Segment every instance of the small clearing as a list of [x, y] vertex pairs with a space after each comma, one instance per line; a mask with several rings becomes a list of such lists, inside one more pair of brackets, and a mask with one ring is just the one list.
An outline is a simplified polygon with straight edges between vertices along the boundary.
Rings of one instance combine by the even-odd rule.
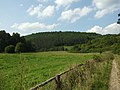
[[109, 90], [120, 90], [120, 87], [118, 74], [119, 70], [118, 71], [117, 65], [115, 60], [113, 60], [111, 74], [110, 79], [110, 83]]

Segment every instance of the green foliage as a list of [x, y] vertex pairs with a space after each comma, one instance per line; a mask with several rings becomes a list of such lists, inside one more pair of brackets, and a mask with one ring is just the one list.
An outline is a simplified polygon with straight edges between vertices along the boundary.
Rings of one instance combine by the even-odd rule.
[[114, 46], [113, 51], [113, 53], [118, 54], [120, 54], [120, 43], [116, 43]]
[[5, 52], [8, 53], [14, 53], [15, 51], [15, 46], [14, 45], [10, 45], [6, 47], [5, 48]]
[[[111, 51], [115, 53], [115, 54], [119, 54], [120, 52], [119, 48], [120, 38], [120, 34], [116, 35], [101, 35], [93, 33], [89, 33], [71, 32], [47, 32], [34, 34], [23, 37], [20, 37], [20, 34], [14, 32], [12, 36], [4, 31], [0, 31], [0, 52], [3, 52], [7, 46], [12, 45], [16, 46], [17, 43], [20, 42], [24, 44], [25, 52], [43, 51], [62, 51], [64, 50], [72, 52], [80, 52], [84, 53], [93, 52], [97, 52], [101, 53], [107, 51]], [[64, 48], [64, 46], [68, 46], [66, 47], [73, 46], [69, 49], [70, 48]]]
[[105, 35], [101, 37], [94, 39], [90, 41], [86, 44], [84, 44], [80, 45], [81, 50], [79, 51], [84, 53], [85, 52], [97, 52], [101, 53], [107, 51], [111, 51], [117, 54], [119, 54], [119, 52], [120, 44], [119, 46], [120, 40], [120, 34], [116, 35]]
[[81, 50], [79, 46], [76, 45], [72, 47], [70, 51], [71, 52], [80, 52], [80, 50]]
[[26, 50], [25, 49], [25, 45], [23, 43], [19, 42], [19, 44], [18, 42], [15, 48], [15, 52], [18, 53], [25, 52]]
[[57, 46], [59, 47], [54, 47], [47, 50], [45, 51], [64, 51], [64, 47], [62, 46]]
[[109, 60], [113, 60], [114, 58], [114, 54], [110, 52], [105, 52], [99, 55], [95, 55], [93, 56], [93, 60], [96, 60], [94, 61], [99, 62]]
[[20, 38], [21, 40], [20, 34], [16, 33], [13, 33], [12, 37], [11, 35], [10, 43], [15, 46], [18, 42], [21, 42]]
[[3, 71], [4, 70], [0, 70], [0, 90], [5, 90], [5, 82], [6, 84], [5, 79], [5, 75]]
[[106, 53], [102, 56], [95, 56], [96, 59], [97, 57], [97, 61], [100, 57], [100, 59], [104, 56], [108, 57], [105, 59], [107, 60], [103, 60], [99, 62], [94, 60], [85, 61], [87, 62], [84, 65], [73, 70], [67, 74], [66, 75], [64, 79], [63, 77], [62, 85], [63, 83], [62, 88], [62, 90], [108, 90], [109, 86], [109, 77], [111, 72], [112, 64], [112, 60], [108, 60], [111, 59], [107, 56], [105, 56], [109, 53], [106, 54]]
[[81, 48], [80, 52], [85, 53], [89, 52], [89, 47], [85, 44], [83, 44], [79, 47]]
[[88, 41], [101, 36], [101, 35], [93, 33], [89, 33], [77, 32], [45, 32], [43, 33], [38, 33], [26, 36], [25, 38], [33, 43], [34, 43], [35, 47], [35, 48], [38, 52], [40, 49], [40, 52], [42, 48], [42, 50], [46, 49], [47, 51], [52, 48], [62, 46], [71, 46], [77, 44], [83, 44], [88, 42]]
[[109, 52], [105, 52], [101, 54], [101, 58], [104, 60], [113, 60], [115, 57], [113, 53]]
[[13, 33], [12, 37], [9, 33], [7, 33], [3, 30], [4, 31], [0, 31], [0, 53], [1, 53], [5, 51], [5, 47], [8, 47], [6, 46], [12, 45], [17, 46], [15, 45], [19, 42], [24, 43], [25, 47], [27, 52], [30, 52], [35, 51], [34, 47], [30, 41], [26, 41], [24, 37], [20, 37], [20, 34], [16, 33]]
[[117, 15], [120, 16], [120, 13]]
[[3, 30], [4, 31], [0, 31], [0, 52], [4, 52], [5, 47], [9, 45], [11, 44], [9, 44], [10, 40], [11, 37], [9, 33], [7, 33]]
[[97, 62], [101, 62], [102, 60], [102, 58], [98, 55], [94, 55], [93, 57], [93, 61], [94, 60]]
[[33, 43], [30, 42], [32, 41], [27, 41], [26, 40], [25, 45], [26, 52], [35, 52], [35, 48], [33, 47], [35, 47]]
[[[120, 18], [119, 18], [117, 22], [119, 25], [120, 23]], [[120, 13], [117, 15], [120, 17]]]

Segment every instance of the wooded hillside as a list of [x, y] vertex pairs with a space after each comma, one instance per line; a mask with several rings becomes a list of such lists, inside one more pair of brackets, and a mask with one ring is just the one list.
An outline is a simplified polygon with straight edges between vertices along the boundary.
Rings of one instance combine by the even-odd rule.
[[42, 33], [32, 34], [25, 37], [27, 41], [30, 41], [34, 44], [37, 51], [42, 51], [46, 50], [60, 46], [69, 46], [77, 44], [84, 44], [91, 40], [96, 38], [101, 37], [101, 35], [93, 33], [77, 32], [44, 32]]
[[0, 52], [14, 53], [15, 52], [25, 52], [42, 51], [62, 51], [66, 50], [72, 52], [79, 52], [86, 53], [95, 52], [99, 52], [101, 53], [105, 51], [112, 51], [113, 53], [120, 54], [120, 34], [110, 35], [111, 34], [106, 35], [102, 35], [94, 33], [76, 32], [45, 32], [28, 35], [23, 37], [23, 35], [21, 38], [20, 34], [16, 33], [13, 33], [13, 35], [9, 35], [11, 34], [4, 32], [6, 31], [0, 31]]

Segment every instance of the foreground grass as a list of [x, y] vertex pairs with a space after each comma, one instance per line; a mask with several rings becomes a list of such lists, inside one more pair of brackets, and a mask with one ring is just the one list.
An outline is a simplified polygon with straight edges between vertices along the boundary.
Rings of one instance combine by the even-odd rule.
[[[86, 63], [82, 66], [77, 68], [65, 75], [62, 79], [62, 85], [61, 90], [108, 90], [109, 88], [109, 82], [110, 76], [112, 65], [112, 61], [114, 58], [115, 57], [111, 55], [113, 54], [109, 54], [105, 53], [105, 54], [100, 55], [100, 58], [99, 55], [96, 59], [95, 57], [95, 60], [86, 61]], [[51, 90], [55, 90], [55, 87], [51, 89]], [[49, 90], [47, 89], [42, 89], [45, 90]]]
[[78, 63], [83, 63], [87, 60], [91, 59], [93, 54], [83, 54], [75, 53], [59, 52], [41, 52], [39, 53], [33, 53], [15, 54], [0, 54], [0, 90], [24, 90], [34, 86], [39, 83], [40, 83], [61, 72], [67, 69], [73, 65], [80, 64]]
[[[61, 86], [59, 90], [108, 90], [109, 88], [109, 84], [110, 76], [112, 65], [112, 60], [114, 59], [114, 55], [111, 53], [104, 53], [100, 55], [95, 55], [95, 59], [94, 57], [93, 60], [89, 60], [84, 63], [85, 64], [81, 66], [76, 68], [73, 70], [61, 76]], [[53, 82], [51, 82], [43, 87], [38, 90], [56, 90], [56, 83], [52, 81]]]

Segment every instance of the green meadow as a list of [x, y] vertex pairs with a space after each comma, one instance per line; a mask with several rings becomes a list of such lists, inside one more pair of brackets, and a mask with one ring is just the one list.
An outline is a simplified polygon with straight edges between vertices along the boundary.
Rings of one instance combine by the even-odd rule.
[[78, 64], [83, 63], [87, 60], [88, 60], [92, 59], [93, 55], [92, 53], [90, 54], [71, 53], [68, 53], [63, 51], [59, 52], [61, 51], [57, 52], [45, 52], [31, 53], [13, 54], [0, 54], [0, 89], [3, 90], [15, 90], [20, 89], [20, 86], [24, 87], [24, 89], [28, 89], [50, 78], [54, 76], [59, 73], [69, 69], [70, 68]]

